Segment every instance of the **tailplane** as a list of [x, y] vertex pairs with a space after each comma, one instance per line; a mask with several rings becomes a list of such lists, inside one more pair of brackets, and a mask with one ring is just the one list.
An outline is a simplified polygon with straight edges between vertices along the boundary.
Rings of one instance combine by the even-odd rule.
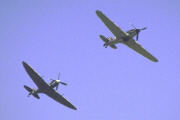
[[[105, 43], [104, 45], [106, 49], [108, 45], [109, 46], [115, 49], [117, 49], [117, 47], [113, 44], [110, 43], [110, 39], [108, 39], [102, 35], [100, 35], [100, 37]], [[110, 38], [111, 38], [111, 37], [110, 36]]]
[[38, 99], [40, 99], [40, 97], [38, 95], [36, 90], [32, 89], [29, 87], [25, 85], [24, 84], [24, 88], [29, 92], [28, 97], [31, 95], [32, 95]]

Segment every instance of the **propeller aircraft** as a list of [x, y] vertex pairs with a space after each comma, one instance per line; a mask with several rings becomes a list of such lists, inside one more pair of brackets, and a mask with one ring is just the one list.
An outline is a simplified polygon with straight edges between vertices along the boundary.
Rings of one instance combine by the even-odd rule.
[[[40, 99], [39, 95], [37, 94], [39, 93], [43, 93], [50, 97], [56, 101], [72, 109], [77, 110], [77, 108], [65, 98], [57, 92], [59, 84], [68, 85], [65, 83], [60, 81], [60, 73], [58, 74], [58, 78], [57, 80], [51, 79], [52, 81], [48, 84], [44, 81], [42, 77], [40, 77], [38, 73], [26, 63], [24, 62], [22, 62], [24, 67], [26, 71], [29, 75], [35, 84], [37, 85], [38, 89], [32, 89], [29, 87], [25, 85], [24, 86], [25, 89], [29, 92], [28, 97], [31, 95], [32, 95], [38, 99]], [[56, 86], [56, 91], [52, 88], [55, 88]]]
[[[98, 10], [96, 10], [96, 13], [97, 15], [108, 28], [115, 36], [114, 40], [112, 37], [107, 38], [102, 35], [100, 35], [100, 38], [105, 42], [103, 46], [105, 46], [106, 49], [109, 46], [115, 49], [117, 49], [117, 46], [116, 48], [115, 44], [122, 43], [126, 45], [130, 48], [134, 50], [140, 54], [154, 62], [158, 62], [158, 59], [156, 58], [152, 55], [138, 43], [138, 40], [140, 31], [147, 29], [146, 27], [142, 28], [143, 29], [138, 29], [134, 26], [131, 23], [131, 26], [135, 29], [130, 30], [126, 32], [124, 31], [118, 26], [113, 22], [106, 16], [100, 11]], [[136, 40], [132, 39], [136, 36]]]

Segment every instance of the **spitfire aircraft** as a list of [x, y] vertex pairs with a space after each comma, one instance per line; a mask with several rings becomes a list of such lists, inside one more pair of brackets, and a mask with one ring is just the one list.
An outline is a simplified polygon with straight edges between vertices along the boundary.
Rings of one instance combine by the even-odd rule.
[[[152, 55], [138, 43], [138, 40], [139, 34], [141, 30], [145, 30], [146, 28], [147, 27], [140, 29], [138, 29], [136, 28], [131, 24], [134, 28], [135, 29], [130, 30], [126, 32], [124, 31], [118, 26], [113, 22], [106, 16], [100, 11], [96, 10], [96, 13], [97, 15], [108, 28], [115, 36], [114, 40], [112, 37], [107, 38], [102, 35], [100, 35], [100, 37], [105, 43], [104, 45], [106, 49], [108, 45], [109, 46], [115, 49], [117, 49], [117, 46], [116, 48], [115, 44], [120, 43], [122, 43], [126, 45], [140, 54], [149, 59], [155, 62], [159, 62], [157, 61], [159, 60]], [[136, 36], [136, 40], [132, 39]]]
[[[47, 84], [43, 79], [44, 78], [40, 77], [38, 73], [27, 64], [28, 63], [23, 62], [23, 65], [26, 71], [29, 75], [33, 81], [38, 87], [38, 89], [32, 89], [29, 87], [25, 85], [24, 86], [25, 89], [29, 92], [28, 97], [31, 95], [32, 95], [38, 99], [40, 99], [39, 95], [37, 94], [39, 93], [43, 93], [50, 97], [56, 101], [72, 109], [77, 110], [76, 107], [65, 98], [57, 92], [59, 84], [67, 85], [66, 83], [60, 82], [59, 77], [60, 77], [60, 73], [58, 76], [58, 80], [50, 79], [52, 80], [51, 83]], [[56, 91], [52, 88], [56, 87]]]

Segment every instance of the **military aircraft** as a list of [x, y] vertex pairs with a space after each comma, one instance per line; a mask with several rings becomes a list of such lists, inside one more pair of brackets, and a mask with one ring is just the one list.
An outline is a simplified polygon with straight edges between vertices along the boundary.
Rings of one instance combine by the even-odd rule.
[[[97, 15], [108, 28], [115, 36], [114, 40], [112, 37], [107, 38], [102, 35], [100, 35], [100, 37], [105, 43], [104, 45], [106, 49], [108, 45], [109, 46], [115, 49], [117, 49], [117, 46], [116, 48], [115, 44], [120, 43], [122, 43], [126, 45], [130, 48], [134, 50], [145, 57], [151, 60], [151, 61], [158, 62], [158, 59], [156, 58], [152, 55], [138, 43], [138, 39], [140, 31], [143, 30], [147, 29], [146, 27], [141, 29], [138, 29], [136, 28], [131, 24], [134, 28], [135, 29], [130, 30], [126, 32], [124, 31], [118, 26], [113, 22], [106, 16], [100, 11], [98, 10], [96, 10], [96, 13]], [[136, 40], [132, 39], [136, 36]]]
[[[25, 85], [24, 86], [25, 89], [29, 92], [28, 97], [31, 95], [32, 95], [38, 99], [40, 99], [39, 95], [37, 94], [39, 93], [43, 93], [50, 97], [56, 101], [72, 109], [77, 110], [76, 107], [65, 98], [57, 92], [59, 84], [67, 85], [66, 83], [60, 82], [59, 77], [60, 77], [60, 73], [58, 76], [58, 80], [51, 79], [52, 81], [51, 83], [47, 84], [39, 74], [32, 68], [26, 63], [24, 62], [22, 62], [24, 67], [26, 71], [34, 82], [38, 87], [38, 89], [32, 89], [29, 87]], [[56, 91], [52, 88], [56, 87]]]

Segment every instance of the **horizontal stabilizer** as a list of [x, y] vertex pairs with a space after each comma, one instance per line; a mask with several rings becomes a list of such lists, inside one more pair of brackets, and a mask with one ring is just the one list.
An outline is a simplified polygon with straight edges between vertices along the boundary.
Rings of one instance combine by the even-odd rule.
[[109, 46], [113, 47], [111, 48], [117, 49], [117, 48], [114, 44]]
[[107, 38], [102, 35], [100, 35], [100, 37], [105, 43], [109, 41]]
[[40, 99], [40, 98], [37, 93], [32, 95], [38, 99]]
[[[105, 37], [102, 35], [100, 35], [100, 38], [106, 43], [110, 41]], [[109, 44], [109, 46], [115, 49], [117, 49], [117, 47], [113, 44]]]
[[25, 85], [24, 84], [24, 88], [29, 92], [31, 93], [29, 94], [31, 94], [38, 99], [40, 99], [40, 98], [37, 93], [32, 94], [33, 91], [34, 90], [29, 87]]
[[24, 84], [24, 88], [29, 92], [30, 92], [34, 91], [29, 87], [25, 85]]

